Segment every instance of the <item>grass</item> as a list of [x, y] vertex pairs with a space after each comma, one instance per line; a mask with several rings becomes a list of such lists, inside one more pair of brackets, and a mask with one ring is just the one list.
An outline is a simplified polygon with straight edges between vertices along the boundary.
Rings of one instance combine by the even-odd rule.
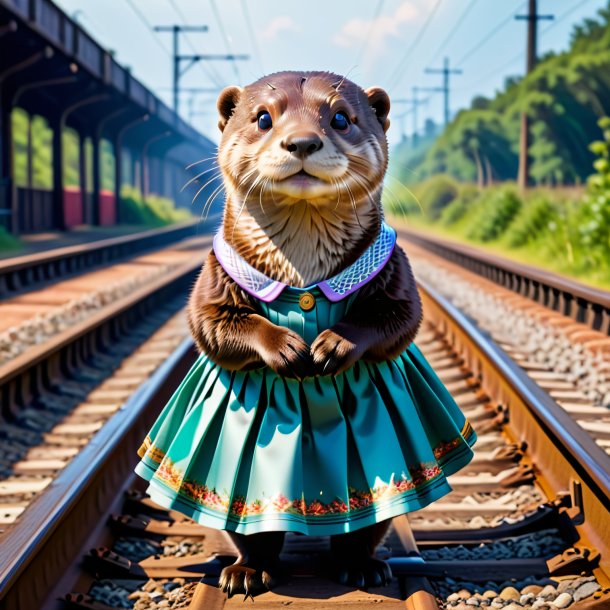
[[23, 246], [20, 240], [6, 231], [4, 228], [0, 227], [0, 252], [4, 253], [9, 252], [16, 251], [20, 250]]
[[402, 226], [435, 236], [466, 245], [478, 248], [505, 258], [560, 274], [593, 287], [610, 291], [610, 270], [597, 268], [585, 271], [575, 268], [556, 256], [547, 255], [536, 243], [530, 243], [517, 247], [512, 247], [500, 240], [484, 243], [477, 242], [466, 237], [464, 233], [467, 222], [462, 219], [459, 224], [449, 227], [436, 223], [431, 222], [422, 216], [415, 215], [407, 217], [390, 213], [388, 215], [391, 223], [398, 227]]

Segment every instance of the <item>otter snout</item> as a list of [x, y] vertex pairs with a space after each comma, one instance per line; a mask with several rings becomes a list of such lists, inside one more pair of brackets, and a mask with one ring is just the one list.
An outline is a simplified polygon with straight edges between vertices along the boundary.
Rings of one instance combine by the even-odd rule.
[[312, 131], [298, 131], [290, 134], [281, 141], [281, 146], [293, 155], [301, 159], [303, 159], [320, 150], [323, 146], [323, 142], [320, 136], [316, 133]]

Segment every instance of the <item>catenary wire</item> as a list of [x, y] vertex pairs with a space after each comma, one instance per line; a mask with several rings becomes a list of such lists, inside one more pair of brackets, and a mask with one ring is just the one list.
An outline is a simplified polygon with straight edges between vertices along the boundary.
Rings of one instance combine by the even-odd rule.
[[247, 0], [241, 0], [242, 10], [246, 23], [248, 31], [257, 60], [261, 70], [261, 74], [265, 74], [265, 70], [264, 66], [261, 52], [258, 43], [258, 39], [252, 23], [251, 15], [248, 8], [247, 4]]
[[420, 29], [417, 35], [401, 59], [399, 63], [389, 79], [390, 89], [393, 89], [398, 83], [403, 75], [403, 67], [425, 34], [428, 28], [441, 5], [442, 0], [437, 0], [437, 1], [430, 12], [426, 20]]
[[470, 13], [472, 9], [479, 0], [471, 0], [458, 19], [455, 23], [453, 27], [443, 41], [439, 46], [428, 63], [430, 65], [435, 63], [435, 62], [441, 54], [441, 53], [447, 46], [461, 26], [462, 24]]
[[[210, 0], [210, 4], [212, 8], [214, 15], [225, 45], [226, 51], [229, 55], [233, 55], [233, 51], [230, 38], [227, 33], [215, 0]], [[231, 60], [233, 71], [237, 80], [237, 84], [241, 85], [241, 79], [236, 59], [233, 57]]]

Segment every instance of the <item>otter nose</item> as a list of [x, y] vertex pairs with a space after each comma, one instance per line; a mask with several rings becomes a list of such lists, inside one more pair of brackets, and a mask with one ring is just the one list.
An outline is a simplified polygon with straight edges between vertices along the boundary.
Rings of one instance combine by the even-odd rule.
[[322, 138], [314, 132], [298, 132], [289, 135], [281, 143], [284, 148], [289, 152], [300, 158], [304, 158], [323, 148]]

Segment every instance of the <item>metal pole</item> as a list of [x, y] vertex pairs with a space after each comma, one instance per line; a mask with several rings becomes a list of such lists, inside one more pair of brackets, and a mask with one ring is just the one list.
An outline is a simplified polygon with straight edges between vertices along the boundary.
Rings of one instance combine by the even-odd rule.
[[[526, 68], [526, 75], [530, 73], [535, 67], [537, 59], [537, 29], [539, 20], [550, 20], [554, 18], [552, 15], [542, 15], [537, 13], [537, 0], [529, 0], [528, 5], [528, 15], [516, 15], [516, 19], [527, 20], [528, 24], [527, 37]], [[530, 182], [530, 158], [529, 151], [531, 142], [530, 121], [526, 112], [523, 112], [521, 116], [520, 146], [519, 157], [518, 182], [520, 189], [526, 189]]]
[[444, 120], [446, 126], [449, 122], [449, 83], [449, 58], [445, 56], [444, 61], [443, 75], [444, 77], [443, 87], [444, 89]]
[[450, 61], [448, 57], [444, 57], [443, 68], [439, 69], [433, 69], [427, 68], [424, 73], [431, 74], [442, 74], [443, 78], [443, 85], [440, 89], [444, 94], [444, 121], [446, 127], [450, 120], [450, 105], [449, 101], [450, 87], [450, 75], [454, 74], [456, 75], [463, 74], [461, 69], [450, 68]]
[[179, 34], [180, 30], [179, 26], [174, 25], [173, 28], [173, 101], [174, 111], [177, 115], [179, 112], [179, 79], [180, 75], [179, 73], [180, 67], [179, 44]]
[[121, 217], [120, 210], [121, 206], [122, 168], [122, 157], [123, 139], [126, 132], [141, 123], [149, 120], [150, 116], [148, 113], [132, 121], [121, 128], [116, 136], [115, 145], [115, 203], [116, 217], [115, 221], [118, 225]]
[[101, 221], [101, 153], [100, 149], [103, 138], [103, 131], [107, 124], [122, 114], [128, 112], [128, 108], [123, 107], [105, 116], [98, 124], [95, 135], [93, 162], [93, 220], [94, 224], [99, 225]]
[[412, 90], [413, 94], [413, 132], [412, 139], [413, 147], [415, 147], [417, 140], [417, 131], [418, 125], [417, 108], [419, 103], [418, 96], [418, 87], [414, 86]]
[[143, 199], [146, 200], [149, 194], [150, 188], [150, 182], [149, 151], [151, 145], [172, 135], [170, 130], [149, 139], [144, 145], [142, 149], [142, 187]]

